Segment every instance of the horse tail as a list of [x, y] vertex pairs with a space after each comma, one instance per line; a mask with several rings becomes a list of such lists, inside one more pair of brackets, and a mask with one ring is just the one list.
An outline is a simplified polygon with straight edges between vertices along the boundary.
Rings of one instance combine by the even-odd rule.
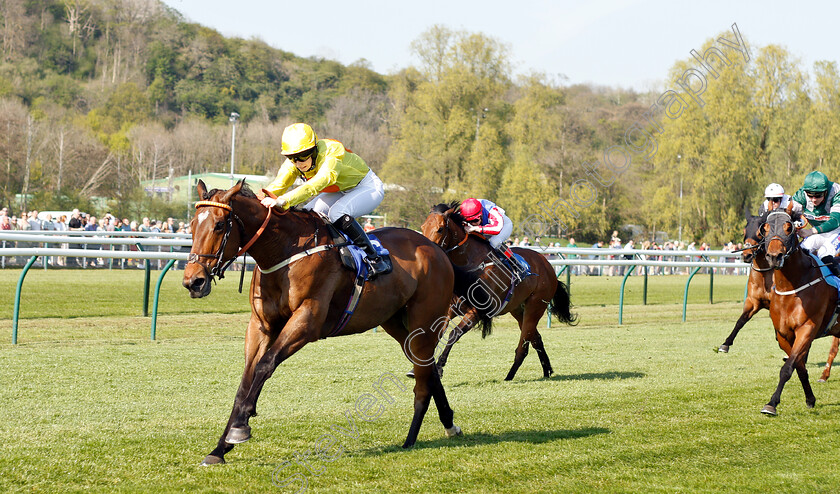
[[550, 302], [550, 312], [562, 322], [571, 325], [576, 325], [578, 316], [571, 312], [571, 306], [570, 295], [566, 286], [563, 282], [558, 280], [558, 284], [552, 299]]
[[[455, 281], [454, 294], [466, 300], [471, 300], [469, 299], [475, 295], [469, 291], [473, 286], [480, 282], [479, 275], [474, 271], [466, 270], [452, 263], [452, 265], [455, 275]], [[482, 339], [492, 333], [492, 316], [489, 311], [476, 308], [477, 320], [474, 326], [481, 327]], [[467, 312], [462, 309], [462, 313]]]

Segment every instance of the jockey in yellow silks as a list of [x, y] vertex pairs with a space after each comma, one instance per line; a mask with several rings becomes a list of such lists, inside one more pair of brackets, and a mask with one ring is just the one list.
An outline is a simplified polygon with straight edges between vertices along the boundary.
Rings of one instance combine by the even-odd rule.
[[[382, 182], [361, 157], [347, 150], [341, 142], [329, 139], [318, 139], [312, 128], [305, 123], [294, 123], [284, 130], [281, 143], [281, 154], [287, 158], [281, 166], [277, 176], [265, 189], [277, 195], [276, 199], [268, 197], [262, 199], [263, 206], [285, 208], [303, 204], [301, 208], [315, 211], [327, 217], [331, 223], [365, 251], [372, 271], [371, 278], [391, 271], [391, 265], [377, 254], [366, 234], [355, 218], [372, 212], [384, 199], [384, 190]], [[301, 185], [291, 188], [298, 176], [304, 181]]]

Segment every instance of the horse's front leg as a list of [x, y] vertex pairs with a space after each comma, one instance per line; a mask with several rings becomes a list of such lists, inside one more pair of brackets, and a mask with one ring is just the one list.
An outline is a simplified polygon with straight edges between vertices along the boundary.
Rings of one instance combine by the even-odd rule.
[[326, 311], [317, 310], [318, 303], [312, 299], [302, 305], [294, 312], [269, 348], [255, 365], [251, 384], [244, 398], [234, 408], [234, 412], [225, 441], [231, 444], [238, 444], [246, 441], [251, 438], [249, 422], [250, 417], [256, 415], [256, 402], [267, 379], [271, 376], [278, 365], [295, 353], [308, 343], [317, 340], [326, 317]]
[[809, 407], [813, 407], [815, 400], [808, 378], [807, 370], [805, 364], [813, 337], [810, 335], [812, 327], [799, 326], [793, 345], [777, 331], [777, 339], [782, 350], [789, 355], [781, 368], [778, 385], [769, 402], [762, 408], [761, 413], [777, 416], [776, 408], [779, 404], [782, 392], [786, 383], [790, 378], [795, 367], [806, 396], [806, 403]]
[[753, 297], [749, 296], [745, 302], [742, 313], [735, 325], [733, 330], [721, 345], [718, 350], [719, 353], [728, 353], [730, 348], [734, 343], [735, 338], [741, 329], [762, 307]]
[[241, 404], [251, 387], [256, 364], [265, 353], [270, 343], [269, 331], [265, 329], [259, 319], [252, 315], [246, 334], [245, 347], [245, 366], [239, 387], [236, 394], [232, 411], [226, 426], [215, 449], [208, 454], [203, 461], [201, 465], [208, 465], [225, 463], [224, 455], [234, 448], [234, 444], [225, 441], [234, 418], [238, 413]]
[[446, 364], [450, 352], [455, 343], [463, 336], [463, 334], [470, 330], [475, 322], [476, 318], [476, 309], [471, 308], [464, 316], [457, 326], [450, 333], [444, 349], [441, 353], [437, 360], [437, 370], [440, 377], [443, 373], [443, 368]]
[[831, 346], [825, 367], [822, 372], [821, 376], [818, 382], [826, 382], [830, 375], [831, 368], [834, 360], [838, 352], [840, 345], [840, 337], [834, 337], [833, 340], [832, 346]]

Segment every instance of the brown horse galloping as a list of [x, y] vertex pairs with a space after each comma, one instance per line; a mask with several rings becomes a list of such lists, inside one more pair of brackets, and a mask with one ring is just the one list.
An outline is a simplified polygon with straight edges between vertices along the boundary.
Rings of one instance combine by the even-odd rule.
[[[749, 248], [745, 248], [742, 253], [743, 261], [750, 264], [750, 271], [747, 288], [747, 295], [744, 303], [743, 310], [732, 331], [717, 351], [721, 353], [727, 353], [734, 342], [735, 338], [743, 326], [758, 312], [763, 309], [769, 309], [773, 282], [773, 268], [769, 265], [764, 252], [763, 238], [760, 228], [766, 220], [769, 211], [759, 216], [752, 216], [747, 213], [747, 224], [745, 228], [744, 243]], [[830, 375], [832, 365], [838, 351], [838, 344], [840, 344], [840, 338], [834, 337], [826, 363], [818, 382], [826, 382]]]
[[[553, 371], [540, 334], [536, 327], [549, 305], [553, 315], [562, 322], [572, 325], [577, 317], [570, 312], [570, 296], [564, 284], [557, 279], [554, 269], [543, 255], [531, 249], [514, 248], [513, 251], [522, 256], [529, 264], [533, 275], [525, 278], [509, 295], [509, 301], [503, 305], [511, 285], [511, 271], [502, 265], [488, 242], [480, 235], [466, 233], [463, 227], [464, 218], [457, 212], [458, 202], [435, 205], [421, 227], [425, 236], [443, 248], [456, 266], [474, 271], [480, 271], [483, 285], [492, 291], [492, 297], [486, 300], [494, 316], [510, 313], [518, 322], [520, 329], [520, 339], [516, 350], [514, 362], [505, 380], [512, 380], [528, 353], [530, 342], [538, 354], [545, 377], [549, 377]], [[469, 307], [464, 312], [462, 321], [450, 334], [446, 347], [440, 356], [437, 364], [441, 373], [452, 347], [464, 333], [470, 329], [480, 314], [488, 312]], [[483, 336], [490, 332], [490, 323], [484, 323]]]
[[744, 241], [746, 247], [742, 253], [742, 258], [745, 263], [750, 263], [750, 271], [747, 289], [747, 295], [744, 303], [743, 310], [732, 331], [718, 350], [718, 352], [727, 354], [741, 328], [757, 313], [763, 309], [769, 309], [771, 289], [773, 284], [773, 269], [766, 260], [760, 229], [766, 220], [768, 212], [760, 216], [747, 216], [747, 223], [745, 228]]
[[287, 211], [267, 210], [250, 190], [243, 186], [244, 181], [225, 191], [215, 189], [207, 193], [204, 183], [199, 181], [197, 211], [191, 222], [193, 244], [183, 280], [192, 297], [203, 297], [209, 295], [213, 276], [223, 274], [225, 264], [236, 257], [242, 245], [257, 263], [250, 286], [251, 314], [245, 341], [246, 364], [229, 420], [217, 445], [204, 460], [203, 464], [224, 463], [224, 457], [234, 446], [251, 438], [249, 418], [256, 415], [256, 403], [265, 382], [280, 364], [307, 344], [323, 338], [360, 333], [379, 325], [397, 341], [413, 363], [416, 376], [413, 419], [403, 447], [410, 447], [415, 443], [424, 416], [433, 397], [447, 436], [460, 434], [437, 372], [433, 372], [434, 350], [445, 327], [440, 321], [449, 309], [455, 284], [466, 273], [456, 271], [442, 250], [420, 234], [407, 229], [391, 228], [377, 230], [376, 235], [389, 251], [393, 262], [393, 272], [366, 282], [355, 310], [348, 321], [343, 317], [354, 290], [355, 273], [345, 269], [322, 218], [313, 212], [292, 209]]
[[770, 312], [779, 346], [788, 356], [780, 371], [780, 379], [776, 390], [761, 412], [770, 415], [776, 415], [782, 391], [795, 369], [804, 390], [807, 407], [813, 408], [816, 400], [809, 382], [806, 364], [810, 348], [814, 339], [827, 335], [840, 336], [840, 327], [834, 314], [838, 303], [837, 289], [827, 284], [813, 258], [802, 251], [797, 238], [789, 205], [788, 210], [775, 210], [768, 215], [767, 221], [762, 227], [767, 260], [774, 269], [774, 288], [771, 297]]

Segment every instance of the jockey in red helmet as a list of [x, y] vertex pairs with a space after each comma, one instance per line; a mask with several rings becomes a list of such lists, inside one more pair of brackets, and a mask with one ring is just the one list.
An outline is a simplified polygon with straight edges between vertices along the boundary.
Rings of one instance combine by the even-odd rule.
[[509, 259], [516, 270], [522, 273], [526, 273], [528, 268], [517, 259], [503, 243], [511, 236], [513, 228], [512, 221], [506, 216], [504, 210], [491, 201], [483, 199], [468, 198], [462, 202], [459, 208], [459, 212], [465, 221], [464, 229], [468, 233], [475, 232], [484, 235], [493, 249], [500, 253], [503, 257]]

